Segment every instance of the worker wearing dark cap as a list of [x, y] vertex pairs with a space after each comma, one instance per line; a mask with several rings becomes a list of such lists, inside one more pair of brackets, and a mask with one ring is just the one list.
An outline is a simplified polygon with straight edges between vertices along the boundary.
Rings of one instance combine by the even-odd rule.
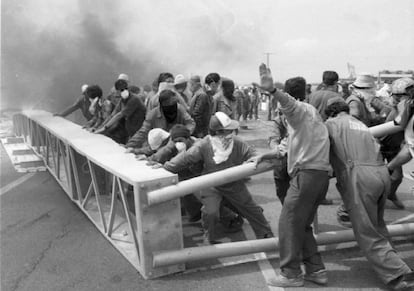
[[178, 104], [176, 93], [170, 90], [163, 90], [159, 96], [159, 106], [156, 107], [148, 112], [142, 126], [128, 141], [126, 145], [128, 149], [127, 152], [133, 152], [133, 148], [140, 148], [147, 139], [147, 135], [150, 130], [154, 128], [161, 128], [168, 131], [176, 124], [182, 124], [186, 126], [191, 133], [194, 131], [195, 123], [184, 107]]

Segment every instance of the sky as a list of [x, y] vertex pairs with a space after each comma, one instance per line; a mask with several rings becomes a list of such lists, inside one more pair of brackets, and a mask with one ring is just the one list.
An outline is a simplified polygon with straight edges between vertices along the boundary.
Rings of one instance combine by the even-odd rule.
[[353, 64], [357, 73], [377, 74], [381, 70], [414, 70], [414, 0], [348, 0], [344, 1], [320, 0], [175, 0], [1, 0], [1, 108], [16, 107], [32, 107], [52, 110], [72, 103], [80, 93], [81, 84], [99, 84], [106, 94], [120, 73], [128, 73], [132, 84], [139, 85], [149, 84], [162, 72], [181, 73], [188, 77], [197, 74], [203, 77], [210, 72], [217, 72], [221, 75], [232, 79], [239, 84], [247, 84], [258, 80], [258, 65], [267, 62], [265, 53], [269, 52], [269, 63], [275, 80], [283, 82], [290, 77], [302, 76], [309, 82], [320, 83], [323, 70], [336, 70], [341, 77], [349, 77], [347, 63]]

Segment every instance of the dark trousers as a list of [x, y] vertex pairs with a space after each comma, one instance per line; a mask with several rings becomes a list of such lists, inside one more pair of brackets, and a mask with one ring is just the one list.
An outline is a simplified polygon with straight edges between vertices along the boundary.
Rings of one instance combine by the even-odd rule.
[[189, 215], [190, 219], [196, 217], [200, 214], [201, 210], [202, 204], [196, 197], [194, 194], [190, 194], [181, 198], [181, 201], [184, 208], [187, 214]]
[[227, 199], [230, 204], [236, 208], [238, 213], [248, 220], [257, 238], [264, 238], [265, 235], [273, 233], [268, 223], [263, 214], [263, 210], [260, 206], [256, 204], [246, 186], [243, 182], [239, 181], [240, 182], [234, 183], [232, 188], [225, 191], [221, 189], [213, 188], [200, 191], [198, 197], [203, 204], [202, 211], [202, 220], [204, 228], [210, 241], [217, 239], [216, 225], [220, 217], [220, 206], [223, 196]]
[[259, 99], [254, 99], [256, 100], [253, 100], [249, 109], [249, 118], [252, 118], [254, 116], [255, 119], [258, 119], [258, 108], [260, 101]]
[[283, 203], [288, 191], [290, 183], [290, 177], [287, 171], [287, 157], [284, 157], [284, 158], [280, 160], [280, 164], [276, 165], [273, 171], [273, 173], [276, 189], [276, 194], [280, 201], [281, 201], [282, 205]]
[[[387, 197], [390, 199], [395, 198], [397, 189], [402, 182], [403, 178], [403, 173], [402, 166], [400, 166], [395, 168], [391, 176], [390, 175], [391, 181], [391, 187]], [[397, 155], [399, 151], [391, 151], [387, 152], [382, 152], [384, 158], [389, 162]]]
[[302, 273], [300, 266], [302, 261], [304, 263], [306, 272], [311, 273], [325, 268], [320, 255], [317, 249], [316, 241], [311, 226], [317, 211], [318, 206], [325, 196], [329, 185], [329, 181], [328, 172], [317, 170], [299, 170], [295, 176], [291, 179], [289, 188], [285, 197], [279, 222], [280, 269], [283, 275], [287, 277], [295, 277]]

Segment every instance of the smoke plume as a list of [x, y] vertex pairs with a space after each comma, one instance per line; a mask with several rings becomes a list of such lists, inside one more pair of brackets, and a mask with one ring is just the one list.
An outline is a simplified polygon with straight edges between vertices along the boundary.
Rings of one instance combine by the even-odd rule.
[[[80, 93], [81, 84], [99, 84], [107, 94], [120, 72], [128, 74], [132, 84], [140, 86], [151, 83], [161, 71], [168, 71], [174, 74], [180, 73], [188, 76], [196, 74], [203, 75], [220, 69], [219, 73], [238, 79], [244, 72], [236, 72], [235, 64], [248, 61], [255, 46], [260, 45], [256, 40], [260, 35], [255, 22], [249, 16], [249, 10], [238, 11], [237, 18], [231, 7], [220, 1], [156, 1], [144, 0], [140, 1], [84, 0], [75, 1], [61, 0], [3, 0], [2, 8], [2, 108], [39, 108], [52, 111], [59, 110], [72, 103]], [[250, 62], [255, 69], [259, 60], [254, 59]]]

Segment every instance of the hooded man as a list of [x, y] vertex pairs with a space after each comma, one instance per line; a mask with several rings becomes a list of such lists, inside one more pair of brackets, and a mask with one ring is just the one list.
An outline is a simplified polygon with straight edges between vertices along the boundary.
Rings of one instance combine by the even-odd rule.
[[142, 126], [128, 141], [126, 145], [128, 149], [127, 152], [133, 152], [133, 148], [140, 148], [147, 139], [147, 135], [150, 130], [154, 128], [161, 128], [168, 131], [176, 124], [182, 124], [186, 126], [192, 134], [196, 125], [194, 121], [181, 104], [178, 104], [176, 93], [170, 90], [163, 90], [157, 99], [159, 101], [159, 105], [147, 113], [145, 120]]
[[165, 73], [160, 73], [158, 78], [157, 81], [157, 88], [158, 90], [156, 94], [155, 94], [148, 100], [147, 109], [149, 111], [153, 109], [159, 105], [159, 97], [162, 91], [166, 90], [170, 90], [174, 92], [177, 96], [177, 100], [180, 105], [187, 110], [188, 110], [188, 105], [180, 94], [175, 92], [174, 81], [174, 77], [171, 73], [167, 72], [163, 72]]

